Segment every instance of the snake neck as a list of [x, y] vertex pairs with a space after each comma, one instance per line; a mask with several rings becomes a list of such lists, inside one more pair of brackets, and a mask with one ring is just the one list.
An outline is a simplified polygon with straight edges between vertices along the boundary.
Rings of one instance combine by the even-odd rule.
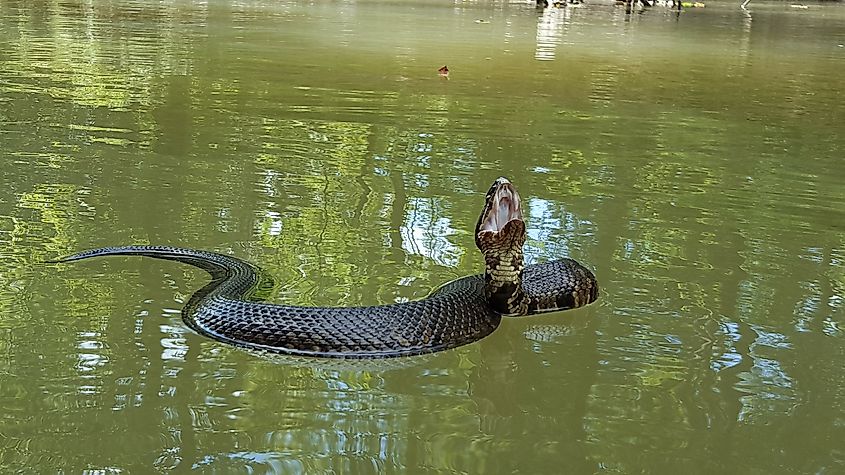
[[483, 244], [485, 263], [485, 296], [491, 308], [504, 315], [527, 315], [530, 300], [523, 287], [522, 282], [524, 268], [523, 247], [525, 240], [525, 223], [520, 220], [514, 220], [507, 223], [499, 233], [483, 233], [479, 236]]

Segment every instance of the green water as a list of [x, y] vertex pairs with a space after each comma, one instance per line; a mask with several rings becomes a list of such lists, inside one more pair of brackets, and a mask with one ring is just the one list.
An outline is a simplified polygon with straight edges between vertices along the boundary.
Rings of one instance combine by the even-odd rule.
[[[662, 8], [630, 13], [609, 3], [537, 12], [532, 3], [416, 1], [259, 2], [1, 1], [0, 22], [0, 472], [51, 473], [695, 473], [845, 473], [845, 128], [845, 6], [837, 2], [809, 3], [807, 9], [754, 1], [744, 13], [733, 1], [675, 12]], [[170, 244], [225, 252], [258, 263], [277, 279], [273, 301], [309, 305], [376, 304], [419, 298], [441, 283], [482, 269], [472, 234], [486, 188], [499, 174], [509, 177], [521, 191], [527, 212], [529, 263], [570, 256], [594, 270], [602, 287], [601, 299], [585, 309], [504, 322], [493, 335], [468, 347], [387, 365], [346, 366], [257, 356], [196, 335], [183, 325], [178, 311], [207, 278], [201, 271], [176, 263], [117, 257], [58, 267], [43, 260], [91, 247], [135, 243]], [[436, 73], [445, 63], [452, 70], [447, 80]]]

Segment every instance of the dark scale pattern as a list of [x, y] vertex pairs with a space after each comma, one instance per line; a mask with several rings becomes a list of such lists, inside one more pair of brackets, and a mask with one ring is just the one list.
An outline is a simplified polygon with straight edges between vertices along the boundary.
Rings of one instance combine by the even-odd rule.
[[[193, 294], [182, 312], [185, 323], [198, 332], [220, 341], [256, 350], [298, 355], [343, 358], [375, 358], [411, 355], [440, 351], [476, 341], [491, 333], [499, 324], [501, 316], [486, 304], [483, 276], [470, 276], [448, 283], [423, 300], [382, 306], [329, 308], [286, 306], [246, 300], [259, 282], [257, 268], [239, 259], [211, 252], [162, 246], [125, 246], [90, 250], [69, 256], [56, 262], [69, 262], [93, 257], [115, 255], [137, 255], [177, 261], [200, 267], [211, 274], [212, 281]], [[524, 271], [524, 286], [529, 302], [529, 313], [581, 306], [596, 299], [597, 286], [591, 272], [569, 259], [526, 267]]]
[[589, 304], [598, 298], [598, 285], [593, 273], [572, 259], [563, 259], [545, 263], [527, 266], [523, 273], [523, 288], [529, 300], [528, 314], [570, 309]]

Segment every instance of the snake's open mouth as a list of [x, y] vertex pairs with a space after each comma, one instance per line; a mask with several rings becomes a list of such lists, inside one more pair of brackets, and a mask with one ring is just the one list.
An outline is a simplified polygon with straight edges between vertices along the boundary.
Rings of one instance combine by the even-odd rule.
[[509, 221], [523, 219], [519, 194], [513, 186], [507, 179], [502, 177], [496, 180], [488, 195], [487, 207], [479, 225], [478, 232], [487, 231], [500, 232]]
[[487, 194], [484, 208], [476, 228], [476, 243], [480, 244], [479, 240], [482, 235], [497, 234], [505, 229], [506, 225], [513, 221], [523, 221], [520, 196], [511, 182], [504, 177], [500, 177], [493, 184]]

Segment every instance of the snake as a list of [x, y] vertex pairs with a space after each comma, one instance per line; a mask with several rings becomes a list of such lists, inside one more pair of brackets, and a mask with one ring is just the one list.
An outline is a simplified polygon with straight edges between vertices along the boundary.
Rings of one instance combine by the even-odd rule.
[[566, 258], [525, 266], [523, 248], [527, 236], [520, 196], [512, 183], [505, 177], [496, 179], [485, 196], [485, 203], [475, 229], [475, 243], [484, 256], [485, 269], [483, 274], [467, 276], [448, 282], [420, 300], [371, 306], [329, 307], [282, 305], [263, 301], [259, 291], [262, 280], [261, 268], [239, 258], [215, 252], [168, 246], [136, 245], [97, 248], [66, 256], [50, 262], [67, 263], [102, 256], [140, 256], [175, 261], [205, 270], [211, 277], [211, 281], [192, 294], [182, 309], [182, 318], [186, 325], [200, 334], [223, 343], [255, 351], [311, 357], [336, 358], [384, 358], [417, 355], [447, 350], [478, 341], [495, 331], [504, 316], [521, 316], [576, 308], [594, 302], [598, 296], [598, 284], [593, 273], [573, 259]]

